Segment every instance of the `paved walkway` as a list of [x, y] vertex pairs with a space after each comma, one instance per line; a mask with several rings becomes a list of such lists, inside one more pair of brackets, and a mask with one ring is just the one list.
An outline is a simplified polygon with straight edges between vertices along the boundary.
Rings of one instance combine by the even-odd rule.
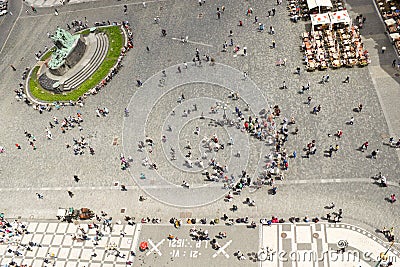
[[25, 0], [26, 3], [30, 5], [32, 5], [36, 7], [55, 7], [65, 5], [70, 5], [75, 4], [89, 2], [93, 2], [98, 0]]
[[[221, 266], [238, 266], [259, 265], [267, 267], [305, 266], [329, 266], [333, 267], [362, 266], [375, 266], [379, 254], [387, 250], [389, 244], [361, 228], [346, 224], [304, 223], [291, 224], [286, 223], [269, 226], [259, 226], [255, 229], [249, 229], [244, 225], [236, 225], [228, 227], [221, 225], [191, 225], [185, 224], [178, 230], [167, 224], [158, 225], [138, 224], [134, 225], [114, 224], [112, 232], [108, 228], [89, 228], [87, 224], [72, 224], [52, 222], [29, 222], [27, 226], [28, 233], [17, 237], [9, 244], [0, 244], [0, 266], [5, 266], [13, 260], [18, 264], [27, 264], [34, 267], [45, 266], [45, 259], [53, 266], [83, 267], [106, 266], [127, 266], [126, 262], [131, 261], [137, 266], [169, 265], [180, 266], [203, 263]], [[191, 228], [201, 229], [209, 232], [210, 240], [221, 231], [227, 232], [227, 239], [216, 239], [221, 248], [217, 250], [213, 249], [209, 241], [195, 241], [188, 235]], [[391, 249], [388, 254], [390, 260], [396, 265], [400, 260], [398, 250]], [[83, 241], [73, 240], [72, 237], [82, 234], [81, 229], [86, 232], [88, 239]], [[139, 244], [144, 241], [148, 243], [149, 249], [143, 252], [139, 251]], [[339, 245], [344, 245], [347, 251], [343, 254], [338, 254]], [[239, 261], [236, 254], [239, 249], [246, 259]], [[95, 243], [96, 229], [104, 235]], [[37, 243], [28, 250], [24, 246], [30, 242]], [[177, 239], [167, 240], [168, 233], [174, 235]], [[22, 254], [17, 256], [8, 250], [14, 251], [18, 250]], [[131, 255], [131, 251], [136, 252], [136, 258]], [[115, 256], [118, 249], [120, 256]]]
[[[379, 239], [370, 233], [361, 228], [346, 224], [317, 224], [299, 223], [297, 224], [279, 224], [271, 226], [263, 226], [261, 230], [262, 240], [262, 245], [265, 249], [260, 254], [260, 258], [263, 259], [261, 266], [266, 267], [298, 266], [302, 267], [317, 266], [345, 267], [360, 266], [376, 266], [380, 253], [385, 252], [389, 248], [389, 244]], [[393, 249], [388, 252], [389, 260], [396, 264], [400, 259], [398, 250]], [[345, 247], [345, 253], [337, 252], [343, 247]]]
[[[399, 192], [398, 187], [379, 188], [370, 177], [380, 171], [386, 173], [391, 183], [398, 184], [398, 160], [395, 150], [385, 145], [391, 132], [399, 132], [395, 127], [390, 132], [381, 109], [392, 108], [391, 116], [399, 114], [387, 95], [380, 104], [368, 68], [340, 69], [335, 71], [293, 74], [297, 66], [301, 66], [300, 35], [306, 25], [302, 22], [293, 25], [288, 21], [286, 7], [258, 1], [250, 2], [261, 22], [273, 26], [277, 31], [274, 36], [256, 32], [252, 17], [245, 17], [246, 6], [222, 1], [200, 7], [193, 1], [161, 1], [145, 8], [129, 6], [130, 13], [125, 17], [135, 26], [135, 47], [128, 55], [118, 76], [98, 95], [88, 98], [84, 107], [69, 107], [40, 114], [16, 100], [12, 89], [18, 87], [22, 70], [35, 64], [34, 53], [51, 44], [45, 33], [75, 19], [82, 20], [86, 17], [91, 24], [95, 21], [120, 20], [123, 14], [121, 5], [98, 8], [99, 2], [59, 7], [59, 16], [55, 16], [52, 9], [39, 9], [37, 15], [27, 15], [23, 10], [0, 54], [2, 75], [0, 85], [3, 94], [0, 112], [2, 117], [13, 119], [3, 120], [1, 138], [6, 151], [0, 158], [2, 185], [2, 202], [0, 207], [13, 217], [45, 219], [54, 218], [59, 206], [89, 207], [96, 211], [105, 210], [118, 219], [127, 214], [137, 217], [162, 215], [164, 222], [169, 216], [184, 217], [189, 213], [197, 217], [219, 216], [225, 212], [230, 216], [251, 216], [255, 218], [272, 214], [287, 217], [294, 214], [316, 216], [323, 214], [323, 206], [332, 201], [346, 210], [345, 221], [352, 219], [355, 225], [364, 225], [371, 233], [378, 227], [400, 225], [398, 203], [392, 205], [385, 200], [390, 194]], [[162, 69], [191, 60], [196, 47], [223, 63], [242, 71], [248, 71], [250, 77], [268, 98], [270, 105], [280, 104], [284, 116], [295, 116], [301, 130], [299, 135], [290, 137], [287, 147], [288, 151], [301, 151], [308, 142], [316, 139], [319, 149], [315, 158], [299, 158], [292, 162], [287, 177], [276, 196], [267, 195], [266, 187], [249, 195], [247, 191], [229, 203], [219, 201], [205, 207], [184, 209], [163, 205], [150, 198], [144, 202], [138, 202], [138, 196], [145, 194], [134, 183], [128, 173], [120, 170], [118, 157], [123, 150], [118, 144], [122, 131], [123, 111], [136, 89], [134, 85], [136, 79], [147, 79]], [[389, 48], [383, 56], [377, 53], [383, 42], [382, 29], [377, 32], [370, 30], [380, 22], [365, 11], [375, 12], [363, 0], [350, 8], [356, 12], [367, 15], [368, 30], [363, 33], [370, 54], [376, 53], [385, 72], [393, 57]], [[53, 130], [54, 140], [46, 140], [45, 129], [54, 116], [61, 118], [75, 115], [80, 110], [85, 120], [82, 133], [76, 127], [63, 134], [58, 130]], [[81, 135], [85, 136], [89, 143], [97, 151], [95, 155], [74, 156], [64, 145]], [[233, 52], [221, 53], [220, 49], [231, 28], [234, 32], [234, 43], [248, 48], [248, 57], [233, 57]], [[371, 149], [379, 148], [383, 154], [374, 162], [356, 149], [368, 139]], [[303, 102], [311, 95], [315, 105], [322, 104], [322, 112], [317, 116], [310, 115], [310, 108]], [[25, 129], [36, 136], [38, 149], [33, 152], [26, 140]], [[324, 157], [323, 151], [338, 142], [341, 150], [331, 158]], [[106, 107], [111, 111], [108, 117], [97, 118], [94, 111], [98, 107]], [[226, 10], [220, 21], [215, 18], [216, 5], [226, 5]], [[209, 46], [192, 43], [182, 43], [171, 38], [189, 35], [189, 39]], [[344, 139], [327, 138], [328, 133], [334, 133], [340, 128], [344, 129]], [[162, 128], [167, 121], [163, 119], [154, 131], [154, 140], [159, 140]], [[247, 196], [256, 199], [257, 207], [248, 207], [242, 204]], [[277, 58], [288, 58], [287, 68], [274, 66]], [[326, 85], [317, 84], [321, 77], [328, 73], [332, 80]], [[309, 81], [312, 90], [302, 95], [297, 91]], [[273, 7], [277, 8], [277, 16], [266, 19], [264, 14]], [[361, 101], [366, 106], [361, 115], [352, 111]], [[127, 185], [129, 191], [121, 192], [119, 186], [113, 186], [114, 182]], [[188, 135], [192, 122], [188, 121], [181, 134]], [[127, 154], [137, 149], [135, 137], [132, 147], [124, 148]], [[167, 28], [168, 38], [160, 38], [161, 27]], [[354, 126], [344, 125], [351, 116], [356, 118]], [[228, 211], [232, 204], [239, 205], [239, 211], [234, 213]], [[161, 24], [153, 24], [154, 15], [161, 15]], [[277, 49], [269, 49], [267, 44], [276, 39]], [[33, 42], [25, 42], [28, 35], [40, 37]], [[81, 179], [80, 183], [73, 182], [72, 174], [78, 174]], [[279, 89], [284, 79], [287, 83], [289, 90]], [[34, 192], [44, 193], [44, 200], [38, 200]], [[341, 83], [347, 75], [351, 76], [349, 85]], [[238, 18], [245, 22], [244, 27], [237, 27]], [[72, 199], [66, 194], [70, 189], [76, 194]], [[22, 150], [15, 149], [15, 143], [21, 143]], [[376, 85], [384, 84], [383, 75]], [[16, 72], [11, 71], [10, 64], [17, 68]], [[391, 91], [384, 86], [378, 90]], [[388, 86], [399, 87], [389, 81]], [[397, 79], [390, 74], [386, 79]], [[397, 123], [395, 116], [390, 121]], [[121, 213], [121, 208], [126, 208], [125, 213]], [[148, 44], [150, 51], [145, 51]], [[175, 181], [184, 180], [178, 177]], [[226, 132], [220, 129], [222, 135]]]

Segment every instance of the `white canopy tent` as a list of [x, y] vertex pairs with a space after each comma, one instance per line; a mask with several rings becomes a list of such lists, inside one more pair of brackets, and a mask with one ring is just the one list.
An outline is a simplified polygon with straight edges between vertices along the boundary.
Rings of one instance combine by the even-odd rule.
[[326, 14], [314, 14], [310, 15], [311, 19], [312, 27], [312, 31], [314, 31], [315, 26], [321, 25], [325, 25], [329, 24], [330, 26], [331, 22], [330, 17], [328, 13], [324, 13]]
[[338, 24], [342, 23], [347, 25], [351, 25], [351, 19], [346, 9], [341, 11], [331, 12], [329, 14], [331, 22], [331, 24]]
[[387, 27], [388, 25], [388, 27], [393, 25], [397, 22], [392, 18], [388, 19], [384, 21], [386, 25]]
[[312, 25], [317, 25], [330, 24], [331, 22], [329, 15], [329, 13], [326, 13], [322, 14], [313, 14], [311, 15], [311, 19]]
[[319, 13], [321, 12], [321, 7], [325, 7], [332, 8], [333, 6], [330, 0], [307, 0], [307, 3], [309, 10], [313, 9], [318, 7]]
[[396, 32], [391, 34], [390, 35], [391, 41], [394, 42], [399, 41], [400, 39], [400, 34]]

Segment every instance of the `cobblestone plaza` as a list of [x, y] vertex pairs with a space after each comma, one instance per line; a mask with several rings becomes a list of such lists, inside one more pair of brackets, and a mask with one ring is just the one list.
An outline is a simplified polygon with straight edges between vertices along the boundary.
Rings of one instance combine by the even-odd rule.
[[[36, 266], [125, 266], [130, 261], [139, 266], [200, 266], [203, 260], [212, 266], [246, 266], [250, 264], [268, 266], [376, 266], [378, 254], [389, 248], [388, 240], [377, 229], [394, 227], [396, 240], [389, 254], [399, 267], [397, 234], [400, 223], [397, 202], [392, 204], [388, 201], [391, 194], [399, 195], [399, 149], [388, 145], [389, 137], [399, 138], [400, 126], [398, 103], [400, 98], [398, 71], [390, 65], [397, 57], [384, 33], [384, 28], [372, 1], [350, 0], [346, 4], [352, 18], [361, 13], [368, 18], [360, 34], [373, 62], [369, 66], [310, 72], [303, 71], [303, 55], [300, 51], [302, 32], [309, 30], [308, 22], [292, 23], [289, 19], [285, 1], [280, 6], [273, 1], [208, 1], [200, 6], [197, 1], [150, 1], [142, 2], [126, 0], [71, 2], [60, 7], [55, 3], [35, 1], [13, 4], [12, 25], [3, 19], [0, 23], [1, 118], [0, 145], [6, 149], [0, 156], [1, 195], [0, 210], [6, 217], [27, 222], [29, 233], [22, 236], [19, 242], [26, 243], [33, 240], [43, 246], [16, 256], [6, 251], [16, 249], [17, 244], [0, 244], [0, 266], [6, 266], [11, 261]], [[14, 92], [21, 80], [22, 71], [36, 63], [34, 54], [52, 43], [46, 34], [74, 20], [86, 21], [89, 26], [102, 21], [128, 21], [133, 31], [134, 47], [125, 56], [122, 69], [100, 92], [85, 99], [83, 106], [66, 106], [41, 113], [16, 98]], [[229, 190], [224, 185], [225, 180], [208, 181], [204, 172], [212, 172], [209, 162], [214, 156], [226, 169], [227, 179], [238, 178], [244, 169], [254, 180], [265, 170], [266, 156], [274, 151], [275, 145], [257, 139], [225, 121], [236, 119], [235, 108], [242, 110], [245, 119], [251, 117], [266, 118], [277, 104], [282, 114], [275, 118], [276, 128], [280, 129], [284, 117], [295, 118], [297, 124], [288, 126], [289, 133], [285, 148], [288, 154], [297, 153], [297, 158], [289, 158], [289, 168], [284, 172], [285, 180], [277, 182], [277, 195], [270, 194], [270, 186], [244, 188], [232, 201], [223, 201]], [[195, 225], [215, 235], [225, 230], [229, 237], [219, 241], [222, 249], [212, 250], [209, 243], [196, 243], [188, 238], [189, 225], [176, 230], [168, 222], [170, 218], [219, 218], [225, 213], [231, 218], [248, 217], [258, 223], [260, 218], [275, 216], [286, 219], [286, 223], [249, 229], [244, 225]], [[105, 237], [96, 246], [90, 241], [78, 242], [71, 239], [79, 225], [56, 222], [57, 209], [89, 207], [97, 213], [106, 211], [115, 224], [112, 232], [105, 230]], [[276, 251], [336, 251], [339, 240], [347, 240], [349, 250], [372, 253], [374, 261], [363, 260], [358, 263], [328, 259], [314, 263], [295, 263], [278, 259], [257, 261], [256, 256], [265, 257], [259, 250], [266, 246]], [[344, 210], [342, 224], [324, 223], [287, 224], [289, 216], [324, 218], [329, 211], [323, 207], [332, 202]], [[58, 127], [52, 128], [53, 139], [46, 138], [46, 129], [56, 116], [60, 120], [82, 113], [82, 130], [75, 127], [62, 133]], [[95, 152], [75, 155], [69, 146], [82, 135]], [[126, 225], [124, 216], [134, 216], [139, 223], [142, 217], [161, 218], [161, 225], [145, 224]], [[204, 138], [217, 135], [225, 149], [209, 149]], [[389, 187], [381, 188], [373, 178], [381, 171], [387, 178]], [[258, 31], [254, 16], [267, 27], [274, 26], [276, 34]], [[208, 54], [215, 62], [193, 63], [197, 48], [201, 57]], [[317, 145], [316, 154], [307, 158], [305, 148], [314, 139]], [[120, 154], [133, 158], [129, 168], [121, 170]], [[118, 257], [106, 250], [114, 242], [125, 257]], [[150, 148], [138, 149], [138, 142], [151, 138], [154, 145]], [[25, 135], [25, 130], [35, 136], [36, 150], [32, 149]], [[146, 252], [138, 252], [138, 243], [146, 240], [151, 246]], [[247, 47], [247, 56], [232, 52], [235, 46]], [[96, 108], [108, 108], [108, 116], [96, 116]], [[340, 147], [331, 157], [326, 156], [330, 145]], [[178, 244], [166, 238], [171, 233], [183, 241]], [[231, 40], [235, 43], [223, 53], [222, 44]], [[239, 262], [235, 254], [239, 249], [247, 259]], [[363, 153], [359, 148], [367, 140], [369, 149]], [[318, 105], [322, 107], [318, 115], [312, 114], [313, 107]], [[256, 206], [243, 204], [247, 198], [254, 199]], [[372, 150], [380, 150], [377, 159], [370, 158]], [[321, 84], [321, 77], [329, 74], [329, 83]], [[31, 4], [37, 6], [37, 13], [27, 12]], [[278, 59], [286, 59], [286, 66], [276, 66]], [[216, 12], [222, 6], [226, 7], [218, 20]], [[267, 17], [268, 10], [276, 8], [276, 15]], [[94, 231], [87, 228], [89, 239], [93, 239]], [[84, 228], [92, 221], [78, 221]], [[308, 83], [311, 89], [303, 92], [301, 88]], [[341, 138], [334, 136], [338, 130], [344, 131]], [[252, 16], [245, 16], [249, 7], [253, 9]], [[51, 258], [49, 265], [43, 265], [44, 258]], [[383, 55], [380, 50], [383, 45], [389, 47]], [[360, 113], [356, 108], [361, 102], [364, 108]], [[233, 204], [239, 206], [236, 212], [230, 210]], [[301, 75], [295, 74], [296, 67], [301, 67]], [[354, 126], [346, 123], [354, 116]], [[181, 186], [183, 181], [189, 182], [189, 188]], [[311, 105], [306, 104], [308, 96], [312, 97]], [[124, 115], [124, 108], [129, 108], [129, 116]], [[146, 201], [139, 201], [139, 196], [146, 196]], [[79, 182], [74, 182], [74, 174], [80, 178]], [[351, 82], [342, 83], [348, 75]], [[44, 199], [38, 199], [36, 193], [42, 194]], [[161, 29], [168, 34], [162, 38]], [[277, 48], [270, 48], [274, 40]], [[138, 88], [137, 80], [144, 84]], [[238, 99], [231, 96], [237, 92]]]

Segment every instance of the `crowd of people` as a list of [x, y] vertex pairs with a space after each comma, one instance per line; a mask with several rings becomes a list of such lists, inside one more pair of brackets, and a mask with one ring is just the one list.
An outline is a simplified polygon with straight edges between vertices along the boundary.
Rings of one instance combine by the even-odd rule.
[[[269, 192], [274, 196], [278, 189], [275, 180], [284, 180], [284, 174], [289, 168], [289, 161], [297, 159], [297, 151], [288, 151], [285, 146], [292, 135], [297, 135], [299, 131], [294, 117], [288, 118], [280, 114], [280, 109], [277, 104], [273, 109], [271, 114], [266, 114], [265, 117], [245, 116], [247, 109], [236, 106], [233, 120], [226, 119], [226, 125], [235, 126], [239, 130], [250, 135], [256, 139], [269, 145], [273, 145], [273, 151], [264, 157], [265, 164], [257, 177], [252, 177], [244, 170], [237, 180], [232, 176], [228, 176], [227, 166], [215, 158], [211, 158], [208, 163], [213, 172], [205, 172], [206, 177], [211, 181], [221, 180], [225, 181], [231, 191], [225, 196], [225, 200], [229, 202], [241, 194], [242, 190], [247, 187], [255, 187], [259, 188], [263, 185], [269, 186]], [[123, 26], [128, 33], [128, 42], [121, 52], [118, 64], [101, 83], [78, 100], [78, 104], [83, 104], [84, 98], [90, 94], [95, 94], [110, 81], [122, 65], [121, 61], [127, 51], [132, 48], [133, 36], [128, 22], [123, 22]], [[68, 130], [77, 127], [81, 132], [83, 120], [82, 114], [78, 112], [76, 116], [70, 116], [63, 119], [60, 123], [56, 117], [49, 124], [50, 129], [46, 128], [46, 138], [53, 139], [51, 129], [60, 126], [62, 134]], [[225, 214], [220, 218], [216, 218], [211, 220], [190, 218], [186, 220], [186, 224], [217, 224], [223, 221], [227, 225], [232, 225], [236, 223], [248, 224], [251, 228], [255, 228], [256, 222], [247, 216], [240, 218], [230, 217]], [[26, 227], [19, 222], [10, 223], [0, 215], [0, 225], [5, 229], [1, 241], [8, 242], [11, 237], [17, 237], [26, 232]], [[108, 217], [103, 211], [101, 216], [96, 216], [97, 222], [88, 223], [88, 229], [96, 228], [96, 235], [92, 242], [96, 244], [104, 235], [103, 231], [107, 228], [112, 232], [112, 218]], [[195, 240], [209, 240], [214, 249], [220, 249], [217, 238], [227, 238], [226, 232], [219, 232], [216, 238], [210, 239], [208, 231], [193, 227], [189, 234]], [[212, 136], [206, 136], [204, 140], [205, 147], [217, 152], [229, 144], [233, 145], [233, 140], [221, 140], [216, 134]], [[72, 148], [75, 155], [82, 155], [85, 149], [89, 148], [91, 154], [94, 154], [94, 149], [90, 147], [85, 137], [73, 138], [73, 145], [66, 144], [67, 148]], [[148, 137], [138, 143], [139, 150], [152, 153], [154, 143], [152, 138]], [[309, 158], [317, 153], [317, 141], [313, 139], [304, 147], [305, 157]], [[342, 218], [342, 208], [332, 216], [329, 212], [325, 218], [328, 222], [339, 222]], [[87, 229], [79, 228], [80, 233], [71, 237], [75, 241], [83, 241], [88, 240]], [[268, 225], [286, 222], [272, 215], [271, 219], [261, 218], [259, 223]], [[128, 169], [133, 158], [121, 154], [120, 158], [121, 168]], [[306, 215], [303, 220], [297, 217], [292, 217], [288, 220], [294, 223], [302, 221], [317, 223], [321, 220], [317, 217], [310, 219]], [[200, 57], [200, 52], [197, 48], [193, 62], [196, 66], [204, 60], [209, 61], [211, 56], [205, 55], [203, 60]], [[106, 251], [113, 253], [118, 257], [125, 257], [114, 244], [110, 244]], [[142, 160], [142, 164], [157, 171], [157, 164], [147, 157]], [[142, 217], [140, 223], [160, 223], [162, 219], [156, 218]], [[29, 145], [36, 149], [35, 136], [26, 131], [25, 135], [28, 139]], [[104, 117], [109, 113], [108, 108], [96, 108], [96, 117]], [[34, 107], [41, 113], [46, 110], [51, 111], [53, 105], [42, 105], [38, 104]], [[16, 92], [18, 99], [28, 101], [22, 89], [22, 85]], [[184, 224], [183, 220], [171, 218], [170, 222], [177, 228]], [[339, 150], [339, 144], [329, 146], [329, 153], [330, 157]], [[392, 137], [389, 141], [392, 147], [400, 147], [400, 139], [396, 143]], [[245, 205], [256, 206], [254, 199], [246, 198]], [[321, 105], [317, 105], [312, 109], [315, 116], [321, 111]], [[377, 158], [379, 150], [378, 148], [371, 152], [371, 158]], [[232, 92], [230, 97], [235, 100], [240, 98], [237, 92]], [[336, 134], [337, 139], [343, 138], [343, 132], [340, 128]], [[135, 224], [134, 218], [126, 216], [126, 221], [130, 224]], [[187, 165], [193, 167], [189, 152], [189, 157], [185, 157]], [[368, 141], [361, 146], [363, 151], [368, 149]], [[240, 208], [234, 204], [230, 211], [235, 212]], [[243, 260], [244, 254], [238, 251], [238, 259]], [[396, 201], [394, 193], [390, 197], [392, 204]], [[226, 8], [218, 10], [218, 19]], [[323, 83], [329, 82], [329, 75], [323, 78]], [[203, 161], [198, 160], [194, 163], [202, 167]], [[211, 108], [211, 112], [218, 112], [218, 106]], [[182, 184], [189, 189], [189, 183], [185, 180]], [[194, 134], [200, 135], [200, 128], [196, 128]], [[248, 9], [247, 15], [252, 15], [252, 9]], [[362, 104], [359, 105], [358, 114], [362, 109]], [[312, 101], [311, 97], [308, 98], [308, 106]], [[11, 251], [17, 255], [22, 252], [17, 251]], [[166, 142], [167, 138], [163, 136], [162, 142]], [[353, 116], [350, 121], [354, 124], [355, 120]], [[281, 118], [281, 122], [278, 127], [277, 121]], [[245, 72], [244, 80], [249, 76]], [[187, 152], [191, 150], [189, 142]], [[285, 82], [282, 89], [287, 89]], [[17, 149], [21, 149], [20, 145], [16, 144]], [[143, 196], [139, 201], [146, 201]], [[125, 110], [126, 117], [130, 111]], [[171, 234], [168, 238], [176, 238]], [[300, 69], [295, 73], [300, 75]], [[309, 90], [309, 83], [307, 88], [302, 91]], [[275, 15], [275, 8], [271, 14]], [[77, 103], [68, 103], [69, 106]], [[185, 99], [182, 94], [181, 101]], [[82, 23], [77, 23], [80, 28]], [[175, 151], [170, 152], [175, 156]], [[240, 157], [240, 151], [236, 155]], [[244, 55], [248, 54], [245, 49]], [[182, 69], [178, 68], [179, 74]]]

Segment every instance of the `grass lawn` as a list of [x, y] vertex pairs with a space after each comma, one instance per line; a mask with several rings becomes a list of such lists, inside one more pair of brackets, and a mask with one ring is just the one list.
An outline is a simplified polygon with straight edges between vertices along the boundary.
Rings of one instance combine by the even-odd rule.
[[[110, 42], [106, 57], [94, 74], [77, 88], [69, 92], [61, 94], [57, 94], [46, 90], [41, 87], [37, 79], [37, 70], [40, 68], [37, 66], [35, 67], [30, 78], [29, 83], [29, 88], [31, 95], [35, 98], [39, 100], [48, 102], [61, 101], [70, 101], [68, 100], [76, 101], [78, 98], [101, 82], [102, 78], [103, 80], [109, 72], [111, 68], [115, 65], [120, 54], [121, 49], [124, 44], [124, 39], [123, 35], [119, 26], [109, 26], [111, 27], [98, 28], [98, 31], [106, 33], [109, 41]], [[48, 58], [51, 54], [49, 50], [41, 59]]]

